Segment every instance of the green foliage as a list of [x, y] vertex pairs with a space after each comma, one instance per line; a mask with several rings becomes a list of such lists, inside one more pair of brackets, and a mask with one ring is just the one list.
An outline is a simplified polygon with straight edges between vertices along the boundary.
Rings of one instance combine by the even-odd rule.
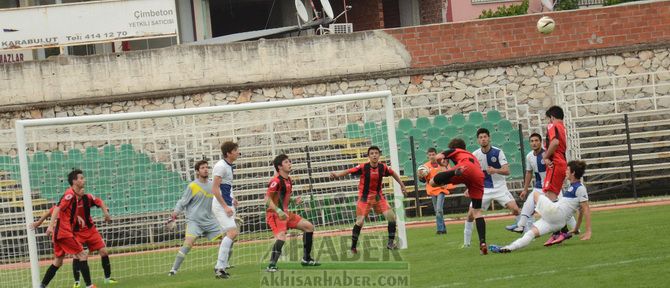
[[555, 8], [555, 10], [560, 10], [558, 11], [567, 10], [571, 10], [578, 9], [579, 7], [579, 0], [561, 0]]
[[482, 11], [482, 13], [479, 17], [479, 19], [483, 19], [501, 17], [506, 17], [510, 16], [523, 15], [527, 14], [529, 4], [529, 0], [525, 0], [520, 4], [516, 5], [502, 6], [498, 7], [496, 11], [490, 10], [492, 9]]
[[632, 2], [641, 1], [639, 0], [604, 0], [603, 5], [604, 6], [616, 5], [619, 4], [628, 2]]

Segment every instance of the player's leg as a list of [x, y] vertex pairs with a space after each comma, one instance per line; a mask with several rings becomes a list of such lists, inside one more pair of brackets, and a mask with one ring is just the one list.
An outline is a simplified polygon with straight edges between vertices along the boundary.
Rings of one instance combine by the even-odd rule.
[[61, 252], [63, 251], [57, 249], [56, 245], [54, 245], [54, 250], [55, 256], [53, 261], [51, 265], [50, 265], [42, 279], [41, 283], [41, 287], [46, 287], [55, 276], [58, 270], [62, 265], [65, 254]]
[[480, 253], [485, 256], [488, 252], [486, 244], [486, 225], [484, 218], [482, 214], [481, 199], [472, 199], [472, 213], [475, 220], [475, 223], [479, 238], [480, 246]]
[[436, 196], [432, 196], [436, 198], [435, 199], [434, 203], [433, 203], [436, 215], [437, 233], [440, 234], [445, 234], [447, 233], [446, 226], [444, 222], [444, 217], [443, 210], [445, 195], [444, 193], [440, 193]]
[[540, 189], [534, 189], [527, 197], [521, 209], [520, 217], [517, 225], [518, 227], [513, 231], [519, 233], [526, 232], [532, 225], [533, 219], [533, 215], [535, 211], [535, 201], [532, 194], [539, 193], [543, 194]]
[[385, 209], [381, 214], [383, 214], [388, 223], [387, 229], [388, 233], [388, 237], [387, 248], [392, 250], [397, 248], [396, 244], [394, 242], [396, 234], [397, 228], [396, 216], [393, 210], [389, 209]]
[[472, 206], [472, 201], [468, 210], [468, 211], [465, 222], [464, 223], [464, 240], [463, 244], [460, 248], [466, 248], [470, 247], [471, 243], [472, 233], [474, 222], [474, 216]]
[[357, 245], [360, 235], [362, 229], [364, 224], [365, 217], [369, 214], [370, 208], [368, 202], [358, 201], [356, 211], [356, 219], [355, 224], [352, 230], [352, 244], [350, 250], [353, 254], [357, 254]]
[[[171, 269], [168, 275], [173, 276], [176, 274], [185, 258], [190, 251], [197, 237], [196, 235], [190, 235], [187, 233], [183, 245], [179, 249], [175, 257], [175, 260]], [[187, 225], [187, 232], [189, 227], [191, 225]]]
[[228, 266], [228, 262], [233, 243], [237, 236], [239, 231], [235, 222], [235, 211], [233, 207], [233, 215], [229, 216], [221, 209], [215, 208], [221, 206], [217, 203], [213, 203], [212, 211], [213, 211], [218, 222], [218, 228], [213, 225], [209, 225], [208, 230], [213, 231], [212, 235], [226, 233], [220, 243], [215, 269], [216, 277], [223, 279], [228, 278], [229, 274], [225, 270]]
[[266, 270], [268, 272], [277, 272], [277, 263], [281, 255], [283, 246], [286, 240], [286, 236], [287, 226], [288, 219], [280, 219], [277, 213], [268, 212], [266, 215], [266, 222], [271, 229], [274, 235], [275, 241], [272, 247], [272, 251], [271, 255], [270, 262]]
[[111, 264], [108, 251], [107, 251], [105, 247], [103, 247], [98, 250], [98, 252], [101, 258], [101, 263], [103, 270], [105, 278], [104, 282], [107, 284], [115, 284], [119, 282], [112, 278], [111, 277]]
[[[88, 256], [88, 252], [85, 250], [83, 250], [73, 256], [79, 260], [78, 264], [79, 268], [79, 272], [80, 271], [86, 285], [86, 287], [91, 287], [92, 283], [89, 266], [87, 260]], [[80, 247], [82, 245], [80, 244], [73, 239], [71, 240], [75, 241]]]
[[290, 218], [287, 225], [290, 228], [296, 227], [295, 228], [303, 231], [303, 258], [301, 262], [301, 266], [321, 266], [318, 262], [311, 257], [311, 255], [313, 244], [313, 239], [314, 225], [310, 221], [301, 218], [295, 214], [291, 213]]

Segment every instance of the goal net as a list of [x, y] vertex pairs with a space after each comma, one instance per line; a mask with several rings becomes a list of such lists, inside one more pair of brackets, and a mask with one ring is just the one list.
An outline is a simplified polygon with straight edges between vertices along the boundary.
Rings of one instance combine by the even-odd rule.
[[[26, 173], [15, 173], [10, 179], [22, 183], [23, 195], [31, 195], [22, 208], [28, 222], [58, 201], [68, 185], [67, 174], [74, 168], [83, 169], [86, 180], [85, 191], [103, 200], [110, 207], [111, 223], [104, 223], [100, 209], [92, 208], [92, 215], [111, 255], [112, 276], [117, 279], [168, 273], [185, 236], [185, 218], [179, 215], [176, 231], [166, 230], [165, 223], [188, 183], [194, 179], [194, 162], [205, 158], [212, 168], [221, 157], [220, 145], [226, 141], [238, 142], [241, 156], [235, 163], [233, 192], [239, 202], [237, 223], [241, 233], [233, 246], [231, 265], [258, 268], [259, 263], [266, 263], [269, 259], [273, 236], [266, 223], [264, 198], [269, 180], [275, 173], [270, 161], [278, 154], [288, 154], [293, 163], [294, 196], [301, 195], [305, 202], [290, 209], [316, 225], [314, 257], [324, 262], [337, 260], [330, 253], [343, 253], [349, 248], [351, 232], [355, 219], [358, 179], [350, 176], [335, 180], [329, 178], [330, 171], [347, 169], [366, 161], [367, 148], [371, 145], [381, 146], [382, 160], [399, 172], [393, 111], [390, 92], [372, 92], [358, 94], [212, 107], [120, 114], [17, 121], [17, 135], [18, 159], [14, 159]], [[15, 227], [27, 240], [28, 249], [18, 249], [21, 253], [15, 258], [24, 260], [23, 272], [8, 275], [26, 275], [25, 269], [32, 268], [33, 285], [38, 283], [53, 254], [52, 242], [45, 234], [48, 221], [34, 232], [21, 227]], [[215, 263], [219, 242], [200, 237], [182, 264], [180, 272], [191, 270], [211, 271]], [[401, 247], [406, 247], [403, 200], [398, 186], [390, 177], [384, 181], [384, 194], [398, 216], [398, 242]], [[385, 247], [386, 229], [375, 228], [387, 225], [383, 216], [370, 214], [360, 241], [374, 250]], [[282, 262], [297, 262], [302, 256], [302, 239], [300, 230], [290, 230]], [[54, 286], [72, 285], [71, 261], [66, 262], [52, 282]], [[93, 252], [89, 264], [94, 282], [100, 283], [103, 278], [100, 260]], [[328, 245], [320, 245], [320, 241], [333, 238]], [[332, 247], [335, 251], [318, 250], [322, 247]], [[19, 278], [15, 285], [25, 287]]]

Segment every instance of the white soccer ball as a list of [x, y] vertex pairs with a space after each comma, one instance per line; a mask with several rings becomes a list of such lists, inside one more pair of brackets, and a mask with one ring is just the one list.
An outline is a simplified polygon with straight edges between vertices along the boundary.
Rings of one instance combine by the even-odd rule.
[[544, 16], [538, 20], [537, 24], [537, 28], [540, 33], [547, 34], [551, 33], [554, 29], [555, 27], [555, 23], [553, 19], [547, 16]]
[[421, 165], [417, 170], [417, 175], [421, 178], [423, 178], [427, 176], [430, 170], [429, 168], [424, 165]]

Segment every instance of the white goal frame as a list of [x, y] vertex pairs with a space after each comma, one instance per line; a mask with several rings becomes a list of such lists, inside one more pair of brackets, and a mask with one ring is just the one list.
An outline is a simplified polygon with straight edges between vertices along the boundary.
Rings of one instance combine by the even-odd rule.
[[[74, 124], [82, 124], [104, 122], [193, 115], [252, 110], [326, 104], [330, 103], [376, 99], [385, 99], [385, 117], [388, 124], [387, 128], [391, 166], [396, 171], [400, 171], [396, 136], [393, 99], [391, 91], [381, 91], [297, 99], [268, 102], [261, 102], [229, 105], [153, 111], [81, 116], [56, 118], [20, 120], [15, 121], [16, 139], [21, 178], [21, 187], [23, 195], [24, 211], [28, 243], [32, 285], [36, 288], [41, 284], [39, 261], [35, 231], [30, 228], [30, 224], [34, 222], [29, 170], [27, 155], [26, 137], [25, 132], [27, 127], [37, 127]], [[399, 244], [401, 249], [407, 249], [407, 240], [405, 224], [405, 213], [402, 202], [404, 198], [398, 183], [393, 180], [394, 200], [394, 206], [397, 217]]]

